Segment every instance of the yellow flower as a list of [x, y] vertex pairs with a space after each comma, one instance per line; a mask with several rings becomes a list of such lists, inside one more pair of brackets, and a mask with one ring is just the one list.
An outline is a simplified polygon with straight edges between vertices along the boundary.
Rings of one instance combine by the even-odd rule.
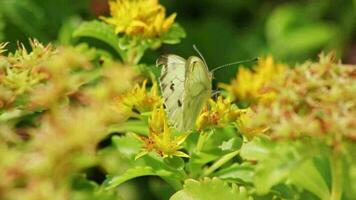
[[339, 150], [343, 148], [342, 141], [356, 142], [356, 136], [355, 132], [356, 124], [355, 118], [356, 114], [356, 81], [355, 77], [356, 73], [356, 65], [345, 65], [335, 61], [333, 54], [323, 55], [320, 56], [320, 61], [315, 63], [307, 62], [287, 71], [283, 81], [283, 85], [274, 85], [273, 88], [278, 94], [272, 103], [268, 105], [260, 104], [254, 107], [255, 113], [250, 117], [253, 119], [244, 124], [248, 127], [256, 128], [265, 127], [269, 128], [268, 134], [275, 140], [294, 140], [298, 139], [319, 140], [330, 146], [335, 150]]
[[6, 47], [7, 45], [7, 43], [0, 43], [0, 54], [1, 54], [7, 51]]
[[158, 0], [118, 0], [114, 1], [109, 1], [111, 17], [101, 17], [101, 19], [111, 25], [115, 26], [115, 33], [123, 33], [127, 35], [134, 36], [155, 37], [160, 35], [165, 32], [170, 28], [173, 23], [177, 13], [175, 13], [166, 18], [165, 8], [159, 4]]
[[25, 93], [33, 90], [35, 86], [46, 81], [50, 78], [49, 75], [44, 68], [44, 63], [46, 59], [54, 55], [55, 51], [51, 45], [44, 46], [36, 40], [30, 40], [30, 43], [32, 51], [28, 52], [24, 46], [25, 45], [20, 44], [18, 49], [14, 53], [10, 53], [6, 56], [1, 55], [1, 53], [6, 52], [6, 44], [0, 44], [0, 83], [1, 92], [0, 99], [0, 107], [5, 104], [9, 105], [19, 96]]
[[258, 101], [262, 103], [269, 102], [275, 98], [276, 93], [269, 89], [268, 84], [274, 83], [281, 79], [281, 76], [284, 74], [286, 67], [285, 65], [279, 64], [274, 63], [273, 58], [269, 56], [266, 58], [260, 59], [256, 67], [252, 70], [245, 68], [240, 68], [236, 75], [236, 79], [232, 81], [231, 85], [223, 84], [218, 85], [222, 88], [226, 89], [233, 98], [235, 100], [252, 103]]
[[230, 99], [226, 98], [227, 99], [223, 99], [220, 95], [216, 101], [210, 99], [208, 103], [209, 105], [205, 107], [200, 115], [197, 120], [196, 125], [198, 129], [198, 130], [202, 130], [206, 128], [213, 127], [221, 127], [225, 126], [230, 123], [239, 123], [240, 118], [246, 113], [246, 109], [239, 109], [236, 105], [232, 104]]
[[115, 107], [118, 112], [123, 113], [129, 115], [134, 115], [138, 113], [143, 113], [152, 111], [156, 106], [161, 104], [162, 100], [160, 96], [158, 96], [158, 87], [156, 82], [154, 82], [150, 92], [147, 92], [146, 86], [147, 82], [147, 80], [145, 80], [141, 86], [137, 84], [136, 84], [132, 90], [123, 95], [118, 97], [115, 102]]
[[161, 106], [153, 111], [151, 117], [149, 121], [149, 133], [148, 137], [142, 136], [138, 138], [144, 143], [143, 151], [139, 153], [136, 157], [136, 159], [143, 156], [152, 151], [154, 151], [162, 157], [176, 156], [183, 157], [190, 157], [179, 149], [183, 148], [180, 146], [185, 140], [188, 135], [186, 134], [175, 136], [172, 134], [172, 130], [169, 126], [167, 120], [163, 107]]
[[251, 126], [252, 122], [256, 119], [254, 117], [256, 114], [252, 109], [248, 108], [244, 110], [247, 111], [242, 115], [240, 117], [238, 123], [238, 127], [241, 133], [249, 139], [251, 139], [254, 137], [262, 134], [266, 134], [267, 130], [268, 132], [268, 127], [267, 125]]

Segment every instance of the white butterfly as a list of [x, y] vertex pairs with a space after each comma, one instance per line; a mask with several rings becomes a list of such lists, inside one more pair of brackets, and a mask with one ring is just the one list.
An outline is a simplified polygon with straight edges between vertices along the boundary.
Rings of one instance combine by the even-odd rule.
[[188, 131], [194, 128], [196, 120], [202, 108], [210, 97], [212, 92], [212, 88], [211, 84], [212, 80], [212, 73], [210, 73], [205, 62], [198, 57], [194, 56], [189, 57], [188, 60], [176, 55], [163, 55], [157, 59], [156, 66], [163, 66], [161, 71], [160, 82], [161, 91], [164, 98], [164, 106], [171, 124], [179, 131]]

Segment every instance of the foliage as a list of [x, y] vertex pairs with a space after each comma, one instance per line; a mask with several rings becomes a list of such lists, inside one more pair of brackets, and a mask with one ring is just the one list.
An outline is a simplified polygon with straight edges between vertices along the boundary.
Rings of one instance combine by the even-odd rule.
[[[164, 109], [163, 99], [158, 87], [160, 69], [153, 66], [154, 55], [163, 44], [179, 44], [185, 36], [191, 37], [175, 20], [175, 13], [167, 18], [165, 7], [154, 0], [143, 1], [111, 0], [111, 17], [101, 17], [97, 20], [83, 22], [76, 26], [68, 21], [68, 36], [63, 31], [62, 40], [67, 45], [44, 44], [34, 39], [29, 40], [28, 46], [20, 43], [15, 51], [8, 50], [8, 43], [0, 43], [0, 199], [8, 200], [15, 199], [194, 199], [312, 199], [352, 200], [356, 198], [356, 161], [355, 136], [356, 92], [355, 65], [346, 65], [337, 60], [334, 53], [320, 54], [319, 61], [308, 61], [296, 65], [282, 64], [274, 60], [273, 56], [261, 57], [257, 63], [250, 67], [241, 66], [232, 82], [216, 84], [223, 89], [208, 101], [199, 115], [194, 129], [186, 132], [180, 132], [171, 126]], [[294, 3], [278, 7], [267, 19], [267, 39], [271, 46], [270, 51], [278, 58], [288, 58], [295, 52], [303, 58], [304, 52], [317, 50], [338, 35], [333, 28], [340, 25], [322, 23], [318, 12], [313, 20], [303, 16], [302, 8]], [[22, 2], [11, 0], [0, 4], [0, 10], [13, 15], [6, 15], [7, 20], [18, 20], [16, 25], [20, 27], [26, 17], [39, 20], [43, 27], [23, 25], [24, 32], [40, 31], [47, 24], [39, 1]], [[291, 47], [284, 52], [278, 51], [286, 41]], [[300, 26], [299, 21], [308, 21], [308, 26]], [[205, 0], [205, 6], [216, 4]], [[321, 37], [313, 38], [313, 33], [318, 33]], [[25, 9], [16, 14], [15, 9]], [[119, 16], [127, 16], [123, 22]], [[300, 39], [307, 37], [308, 43]], [[210, 31], [203, 37], [209, 37]], [[136, 14], [129, 17], [127, 13]]]

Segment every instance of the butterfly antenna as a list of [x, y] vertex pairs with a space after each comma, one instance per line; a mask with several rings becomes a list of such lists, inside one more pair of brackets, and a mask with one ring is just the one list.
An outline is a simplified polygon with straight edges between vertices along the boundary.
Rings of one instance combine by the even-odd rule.
[[217, 97], [218, 94], [221, 94], [221, 91], [219, 90], [213, 90], [211, 96], [213, 97]]
[[193, 47], [194, 49], [199, 55], [203, 60], [205, 65], [208, 66], [205, 60], [205, 59], [202, 54], [198, 49], [194, 43]]
[[228, 66], [240, 64], [250, 63], [253, 62], [257, 62], [258, 60], [258, 58], [254, 58], [252, 59], [246, 60], [234, 62], [222, 65], [213, 69], [212, 71], [211, 69], [211, 73], [213, 73], [218, 70]]

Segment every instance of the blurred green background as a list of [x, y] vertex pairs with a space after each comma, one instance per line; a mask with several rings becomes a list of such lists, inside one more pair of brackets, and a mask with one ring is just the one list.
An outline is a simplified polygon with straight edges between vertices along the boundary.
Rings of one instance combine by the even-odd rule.
[[[309, 59], [315, 60], [320, 52], [334, 50], [344, 63], [356, 63], [356, 0], [248, 0], [164, 0], [159, 1], [167, 8], [167, 14], [177, 12], [177, 21], [186, 29], [187, 37], [181, 44], [171, 46], [167, 45], [156, 51], [147, 53], [144, 58], [145, 62], [152, 63], [159, 54], [168, 52], [178, 54], [187, 57], [195, 53], [191, 45], [196, 44], [204, 56], [210, 68], [231, 62], [266, 55], [273, 55], [276, 60], [292, 64]], [[78, 43], [70, 37], [72, 32], [81, 21], [94, 19], [101, 15], [109, 15], [107, 0], [0, 0], [0, 41], [10, 41], [10, 49], [15, 49], [17, 40], [26, 43], [28, 37], [36, 38], [45, 43], [52, 42], [62, 44]], [[215, 75], [219, 81], [229, 81], [237, 69], [233, 67], [228, 69], [221, 70]]]

